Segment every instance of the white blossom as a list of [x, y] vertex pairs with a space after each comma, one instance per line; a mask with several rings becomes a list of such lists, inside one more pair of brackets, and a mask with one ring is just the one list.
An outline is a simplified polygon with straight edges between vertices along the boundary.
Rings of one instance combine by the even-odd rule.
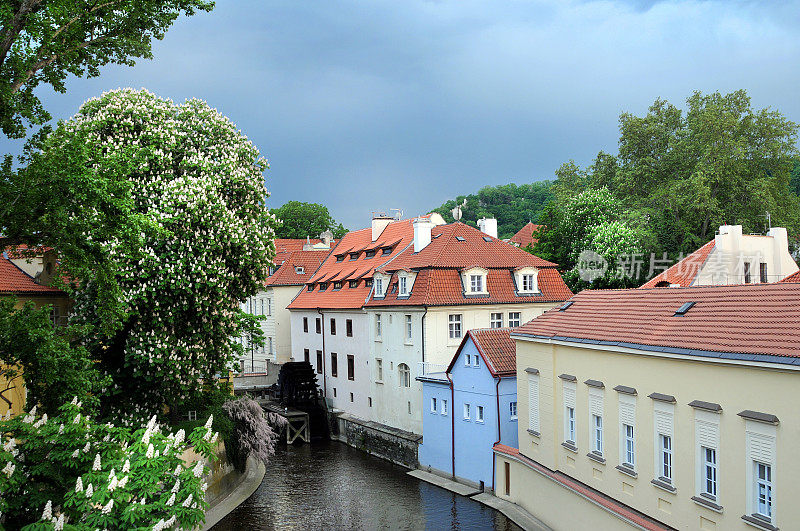
[[114, 502], [113, 498], [108, 501], [108, 503], [102, 509], [102, 513], [105, 514], [109, 514], [113, 508]]
[[87, 498], [91, 498], [93, 496], [94, 492], [93, 487], [91, 483], [90, 482], [86, 489], [85, 494]]
[[52, 517], [52, 501], [48, 500], [46, 504], [42, 514], [41, 519], [46, 521], [51, 519]]
[[183, 507], [187, 507], [187, 508], [191, 505], [193, 497], [194, 496], [190, 493], [188, 497], [186, 499], [182, 504]]
[[15, 464], [10, 461], [8, 461], [6, 465], [1, 472], [5, 473], [9, 478], [14, 472], [15, 468]]
[[93, 471], [99, 471], [101, 468], [101, 458], [99, 453], [97, 453], [94, 459], [94, 460], [92, 468]]
[[167, 506], [171, 506], [174, 505], [175, 501], [176, 494], [174, 493], [172, 493], [170, 497], [166, 503]]
[[81, 492], [83, 491], [83, 487], [82, 478], [79, 476], [77, 479], [75, 488], [75, 492]]

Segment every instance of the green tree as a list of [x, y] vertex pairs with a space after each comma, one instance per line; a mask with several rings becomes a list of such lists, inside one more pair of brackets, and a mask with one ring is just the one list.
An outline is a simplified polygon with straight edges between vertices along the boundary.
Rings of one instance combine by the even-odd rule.
[[333, 233], [335, 239], [339, 239], [349, 231], [340, 223], [336, 224], [327, 207], [321, 204], [296, 201], [290, 201], [272, 211], [280, 223], [275, 232], [277, 238], [292, 238], [296, 239], [309, 237], [316, 238], [322, 233], [329, 230]]
[[260, 290], [274, 255], [273, 217], [264, 206], [266, 192], [263, 173], [268, 166], [255, 147], [231, 122], [199, 99], [176, 105], [147, 92], [124, 89], [86, 102], [75, 117], [60, 124], [31, 157], [28, 166], [18, 172], [21, 194], [25, 185], [56, 198], [42, 210], [21, 208], [14, 223], [15, 232], [48, 236], [42, 242], [59, 250], [64, 268], [81, 283], [76, 287], [68, 286], [76, 301], [73, 320], [87, 329], [83, 342], [102, 372], [114, 381], [102, 394], [102, 417], [158, 413], [162, 404], [174, 406], [205, 391], [201, 381], [211, 382], [241, 356], [241, 345], [231, 339], [256, 330], [255, 320], [243, 314], [238, 303]]
[[51, 118], [34, 92], [40, 84], [47, 84], [57, 92], [66, 92], [65, 81], [69, 75], [93, 77], [98, 76], [100, 67], [109, 64], [134, 65], [134, 58], [151, 58], [151, 39], [162, 39], [166, 31], [181, 14], [192, 15], [197, 10], [210, 11], [215, 3], [205, 0], [5, 0], [0, 7], [0, 127], [7, 136], [17, 138], [24, 136], [27, 123], [39, 126]]
[[92, 400], [92, 392], [98, 390], [100, 378], [85, 348], [71, 342], [67, 329], [53, 326], [49, 313], [49, 306], [38, 309], [30, 302], [19, 308], [15, 308], [17, 300], [13, 298], [1, 298], [0, 303], [0, 398], [10, 407], [9, 393], [24, 381], [28, 403], [32, 406], [38, 404], [41, 410], [52, 415], [56, 414], [59, 407], [76, 395], [83, 401]]

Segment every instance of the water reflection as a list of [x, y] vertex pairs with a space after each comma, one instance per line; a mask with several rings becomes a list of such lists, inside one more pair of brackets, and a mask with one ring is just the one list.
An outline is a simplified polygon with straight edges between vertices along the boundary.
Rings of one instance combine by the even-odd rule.
[[505, 531], [516, 531], [520, 529], [503, 515], [472, 500], [456, 495], [407, 475], [404, 468], [370, 456], [338, 442], [324, 442], [279, 449], [268, 467], [264, 481], [250, 498], [213, 528], [214, 531], [241, 531], [253, 529], [437, 529], [472, 530], [494, 529]]

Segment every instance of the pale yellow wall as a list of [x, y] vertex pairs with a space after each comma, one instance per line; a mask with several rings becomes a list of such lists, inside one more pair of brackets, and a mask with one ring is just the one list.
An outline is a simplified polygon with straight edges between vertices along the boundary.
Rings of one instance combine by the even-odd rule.
[[292, 356], [291, 331], [291, 315], [287, 307], [304, 286], [277, 286], [267, 288], [266, 295], [272, 299], [272, 316], [268, 316], [266, 320], [266, 334], [274, 336], [275, 346], [275, 362], [281, 364], [290, 361]]
[[[746, 477], [748, 466], [745, 453], [745, 420], [736, 414], [748, 409], [778, 416], [773, 503], [777, 527], [790, 530], [800, 519], [800, 508], [793, 500], [800, 487], [800, 460], [795, 452], [800, 435], [800, 373], [787, 370], [767, 369], [689, 359], [677, 359], [517, 340], [519, 447], [522, 453], [549, 468], [558, 470], [658, 520], [680, 529], [722, 529], [753, 529], [740, 519], [746, 511], [749, 492]], [[720, 446], [718, 452], [718, 503], [724, 507], [720, 514], [691, 501], [696, 494], [696, 468], [695, 409], [687, 405], [694, 400], [718, 403], [724, 408], [720, 416]], [[673, 477], [677, 492], [672, 494], [649, 483], [655, 477], [654, 426], [654, 401], [646, 396], [654, 392], [675, 396]], [[619, 384], [637, 388], [635, 423], [637, 479], [615, 470], [620, 461], [619, 442], [620, 430], [618, 393], [612, 389]], [[589, 419], [587, 378], [604, 382], [604, 441], [606, 464], [599, 464], [589, 458]], [[576, 415], [577, 454], [563, 447], [563, 381], [557, 376], [565, 373], [577, 376]], [[528, 433], [528, 367], [540, 370], [540, 438]]]

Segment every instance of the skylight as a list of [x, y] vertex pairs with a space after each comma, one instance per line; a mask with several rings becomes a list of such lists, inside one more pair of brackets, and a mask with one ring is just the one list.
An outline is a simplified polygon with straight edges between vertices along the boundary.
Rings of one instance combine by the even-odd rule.
[[675, 313], [674, 316], [681, 316], [685, 315], [688, 311], [690, 309], [697, 303], [693, 301], [684, 303]]
[[487, 242], [491, 242], [493, 241], [491, 237], [487, 236], [485, 236], [484, 235], [483, 240]]
[[456, 236], [456, 240], [460, 242], [466, 241], [464, 240], [466, 239], [460, 236]]
[[559, 309], [559, 311], [564, 311], [566, 310], [574, 304], [574, 301], [567, 301], [566, 303], [562, 305]]

